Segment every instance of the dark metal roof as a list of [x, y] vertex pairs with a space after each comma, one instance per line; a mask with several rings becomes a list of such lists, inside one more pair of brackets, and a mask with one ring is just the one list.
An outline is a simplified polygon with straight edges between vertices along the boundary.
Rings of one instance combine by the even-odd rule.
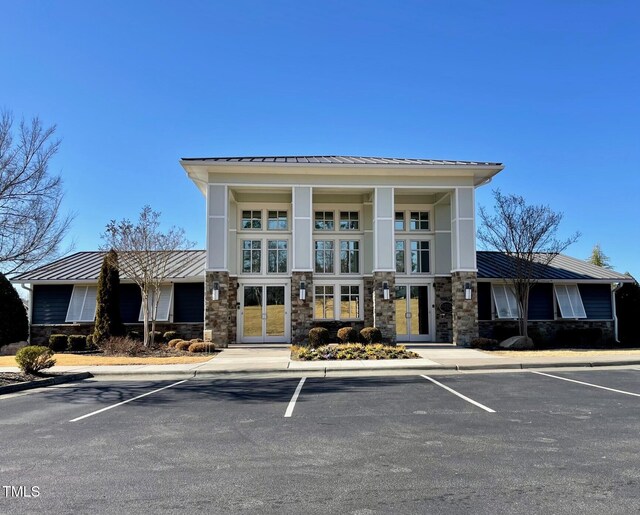
[[396, 165], [419, 166], [502, 166], [502, 163], [469, 161], [422, 159], [398, 158], [370, 157], [340, 156], [246, 156], [242, 157], [214, 157], [192, 158], [183, 158], [182, 161], [207, 161], [213, 163], [263, 164], [293, 165], [306, 164], [335, 165]]
[[[78, 252], [33, 270], [22, 273], [12, 279], [12, 281], [25, 283], [43, 281], [97, 281], [105, 253], [101, 251], [88, 251], [86, 252]], [[170, 261], [170, 267], [167, 279], [172, 280], [181, 279], [204, 278], [205, 262], [206, 254], [204, 250], [190, 250], [188, 251], [176, 251]], [[127, 280], [126, 275], [122, 274], [121, 279]]]
[[[608, 269], [594, 265], [579, 259], [560, 254], [555, 256], [549, 265], [537, 264], [534, 269], [534, 279], [546, 281], [560, 281], [564, 280], [573, 281], [598, 281], [609, 282], [632, 281], [630, 277]], [[514, 258], [510, 257], [503, 253], [488, 251], [477, 251], [478, 279], [503, 279], [513, 275], [515, 269]]]

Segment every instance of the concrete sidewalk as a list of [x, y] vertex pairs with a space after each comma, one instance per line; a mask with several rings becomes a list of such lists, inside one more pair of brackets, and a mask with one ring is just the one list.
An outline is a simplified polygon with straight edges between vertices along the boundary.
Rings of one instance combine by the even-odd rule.
[[[235, 345], [223, 350], [213, 359], [200, 363], [165, 365], [142, 365], [53, 367], [50, 371], [71, 373], [86, 372], [97, 378], [124, 378], [161, 376], [165, 378], [175, 378], [235, 376], [321, 376], [339, 374], [367, 375], [457, 370], [487, 370], [595, 366], [619, 366], [640, 365], [640, 355], [623, 355], [589, 354], [588, 356], [571, 358], [515, 356], [511, 357], [499, 356], [491, 353], [449, 345], [422, 344], [408, 347], [420, 355], [420, 359], [365, 361], [291, 361], [289, 345]], [[0, 372], [16, 372], [17, 367], [2, 367]]]

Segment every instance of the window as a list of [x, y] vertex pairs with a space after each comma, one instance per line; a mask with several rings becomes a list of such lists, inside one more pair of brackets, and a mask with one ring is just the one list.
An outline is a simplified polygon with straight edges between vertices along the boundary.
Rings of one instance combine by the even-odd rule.
[[332, 231], [335, 229], [334, 222], [334, 213], [331, 211], [315, 211], [315, 230], [322, 231]]
[[406, 242], [403, 240], [397, 240], [395, 243], [395, 249], [396, 271], [398, 273], [406, 273], [405, 257], [406, 259]]
[[340, 287], [341, 291], [340, 306], [340, 319], [355, 319], [359, 318], [359, 310], [360, 286], [356, 285], [344, 285]]
[[410, 241], [411, 255], [411, 273], [429, 273], [430, 269], [430, 250], [429, 241]]
[[[172, 285], [168, 284], [169, 285], [161, 285], [160, 290], [160, 295], [157, 307], [155, 305], [155, 290], [150, 291], [147, 299], [149, 318], [158, 321], [168, 321], [169, 319], [172, 296]], [[140, 321], [144, 320], [143, 306], [141, 302], [139, 317]], [[154, 307], [156, 310], [155, 314], [153, 313]]]
[[287, 273], [287, 240], [268, 240], [267, 250], [268, 254], [268, 273]]
[[267, 230], [288, 230], [288, 224], [287, 211], [275, 211], [269, 210], [268, 215]]
[[314, 319], [334, 319], [334, 286], [330, 285], [315, 285], [314, 302]]
[[566, 285], [555, 285], [554, 290], [555, 288], [556, 297], [562, 318], [586, 318], [586, 314], [578, 287], [576, 284], [570, 284]]
[[348, 240], [350, 241], [340, 241], [340, 273], [359, 273], [359, 241]]
[[505, 285], [493, 284], [492, 288], [497, 318], [510, 319], [518, 318], [518, 308], [515, 296], [511, 288]]
[[359, 213], [356, 211], [340, 211], [340, 230], [359, 230]]
[[429, 211], [419, 211], [421, 212], [411, 211], [410, 214], [410, 218], [409, 227], [411, 231], [416, 231], [429, 230]]
[[97, 286], [74, 286], [67, 313], [65, 322], [93, 322], [95, 318], [97, 291]]
[[405, 213], [402, 211], [397, 211], [396, 213], [395, 211], [395, 216], [394, 227], [395, 231], [405, 231]]
[[242, 273], [261, 273], [261, 248], [262, 244], [261, 240], [242, 240]]
[[262, 229], [262, 214], [261, 210], [242, 210], [242, 222], [241, 227], [243, 230], [248, 229], [258, 230]]
[[330, 240], [319, 240], [315, 242], [315, 273], [334, 273], [334, 241]]

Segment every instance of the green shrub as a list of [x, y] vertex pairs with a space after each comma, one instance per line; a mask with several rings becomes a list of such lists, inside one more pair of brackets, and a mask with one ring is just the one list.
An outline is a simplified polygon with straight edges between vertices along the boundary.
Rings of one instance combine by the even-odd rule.
[[194, 343], [191, 343], [189, 347], [188, 346], [188, 351], [194, 353], [205, 353], [203, 352], [211, 353], [215, 351], [215, 345], [211, 342], [198, 342]]
[[173, 348], [177, 345], [176, 344], [182, 341], [184, 341], [183, 340], [179, 338], [175, 338], [168, 341], [167, 345], [169, 346], [167, 347]]
[[112, 337], [100, 342], [100, 348], [108, 355], [117, 355], [136, 356], [145, 353], [147, 349], [144, 346], [142, 342], [125, 337]]
[[53, 359], [53, 353], [50, 348], [43, 346], [26, 346], [19, 350], [16, 355], [15, 359], [21, 370], [25, 373], [36, 373], [44, 369], [49, 368], [55, 365], [55, 359]]
[[320, 327], [313, 327], [309, 332], [309, 346], [313, 348], [317, 348], [321, 346], [325, 345], [329, 343], [329, 332], [326, 328]]
[[48, 347], [54, 352], [61, 352], [67, 350], [68, 340], [68, 336], [64, 334], [52, 334], [49, 338]]
[[494, 349], [498, 347], [498, 340], [487, 338], [477, 337], [479, 338], [472, 338], [470, 346], [474, 348], [489, 350]]
[[87, 337], [83, 335], [69, 335], [67, 338], [67, 350], [72, 351], [81, 351], [86, 349], [87, 341]]
[[169, 342], [172, 340], [177, 339], [178, 339], [178, 335], [177, 331], [166, 331], [163, 335], [163, 337], [164, 341]]
[[382, 335], [380, 329], [373, 327], [366, 327], [359, 332], [366, 345], [371, 344], [382, 343]]
[[142, 341], [143, 337], [143, 335], [138, 331], [132, 330], [127, 333], [126, 338], [132, 340], [138, 341]]
[[150, 331], [149, 334], [149, 341], [151, 341], [152, 336], [153, 338], [154, 343], [164, 343], [163, 334], [161, 331]]
[[189, 347], [195, 343], [201, 343], [199, 342], [194, 342], [186, 340], [180, 340], [174, 347], [178, 350], [185, 351], [189, 350]]
[[350, 327], [344, 327], [339, 329], [337, 335], [341, 342], [346, 343], [357, 343], [359, 340], [359, 333], [356, 328]]

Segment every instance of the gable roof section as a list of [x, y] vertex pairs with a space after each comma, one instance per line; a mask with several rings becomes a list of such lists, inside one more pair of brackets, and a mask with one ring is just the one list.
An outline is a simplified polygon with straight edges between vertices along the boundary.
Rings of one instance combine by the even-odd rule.
[[418, 166], [501, 166], [501, 163], [468, 161], [400, 158], [368, 157], [344, 156], [260, 156], [224, 157], [182, 158], [182, 161], [201, 161], [222, 164], [244, 164], [248, 165], [255, 164], [299, 165], [303, 164], [324, 165], [363, 165], [368, 166], [375, 165], [386, 166], [395, 165]]
[[[589, 281], [612, 282], [631, 282], [632, 278], [623, 274], [594, 265], [583, 260], [560, 254], [553, 259], [549, 265], [538, 264], [534, 266], [534, 278], [543, 281]], [[514, 259], [501, 252], [485, 251], [477, 251], [478, 279], [502, 279], [513, 275], [515, 270]]]
[[[84, 252], [78, 252], [33, 270], [25, 272], [13, 278], [11, 282], [26, 283], [45, 281], [75, 282], [84, 281], [90, 282], [97, 281], [105, 253], [101, 251], [88, 251]], [[175, 280], [204, 279], [205, 261], [206, 254], [204, 250], [189, 250], [187, 251], [175, 251], [170, 261], [170, 267], [168, 275], [168, 280]], [[126, 275], [122, 274], [121, 279], [126, 280]]]

